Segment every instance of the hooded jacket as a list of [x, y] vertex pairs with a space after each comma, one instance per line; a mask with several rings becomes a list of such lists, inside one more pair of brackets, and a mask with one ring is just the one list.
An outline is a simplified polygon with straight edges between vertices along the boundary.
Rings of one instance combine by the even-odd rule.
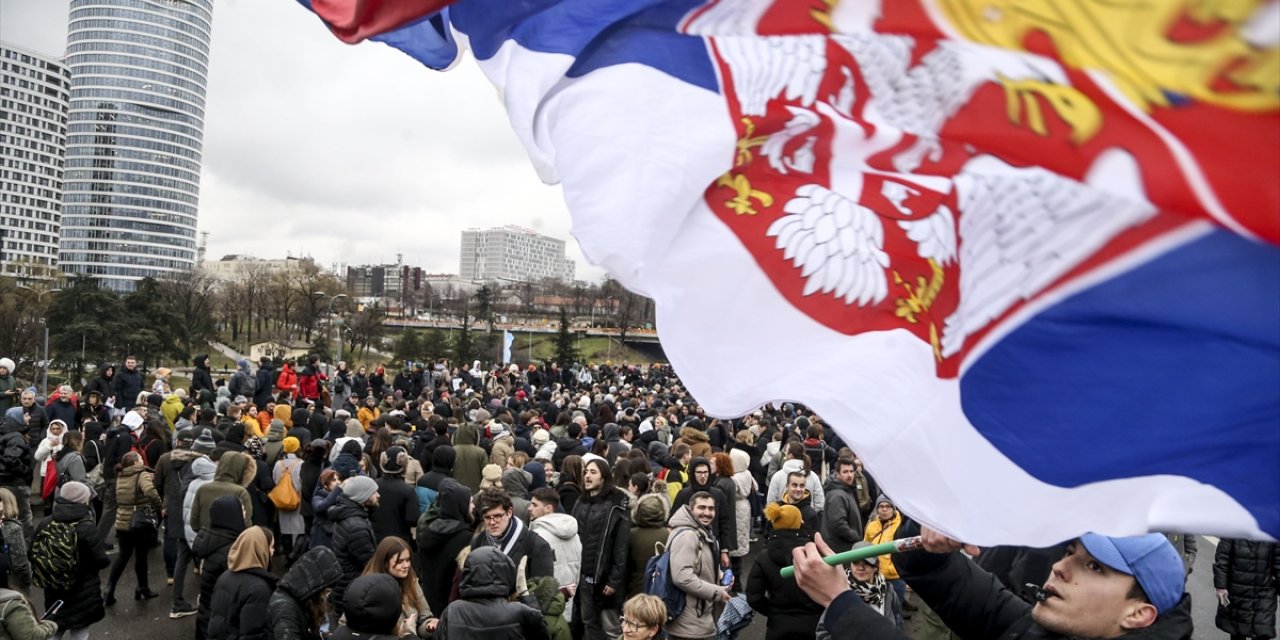
[[664, 630], [671, 635], [694, 637], [707, 637], [716, 635], [716, 621], [714, 617], [714, 602], [718, 600], [725, 589], [719, 585], [719, 551], [714, 531], [702, 526], [693, 516], [688, 506], [675, 511], [670, 520], [671, 531], [667, 543], [672, 584], [686, 593], [686, 606], [682, 613], [668, 623]]
[[580, 573], [582, 553], [578, 522], [573, 516], [562, 513], [551, 513], [534, 520], [529, 528], [546, 541], [554, 553], [555, 560], [554, 569], [554, 578], [561, 588], [578, 582]]
[[47, 602], [64, 601], [63, 607], [48, 619], [57, 623], [62, 630], [84, 628], [105, 618], [105, 609], [101, 592], [100, 571], [110, 565], [111, 561], [98, 534], [92, 511], [87, 505], [77, 503], [58, 497], [55, 501], [51, 518], [42, 522], [36, 529], [36, 535], [51, 521], [73, 524], [77, 539], [77, 564], [72, 585], [67, 590], [45, 589], [44, 594]]
[[132, 519], [136, 509], [145, 505], [149, 505], [158, 508], [162, 505], [162, 501], [154, 483], [154, 474], [143, 466], [132, 466], [122, 470], [118, 478], [116, 490], [117, 511], [116, 509], [115, 527], [117, 531], [126, 531], [130, 529]]
[[201, 560], [200, 593], [196, 624], [198, 638], [204, 638], [211, 616], [211, 605], [217, 582], [228, 566], [230, 548], [245, 528], [244, 508], [234, 496], [226, 495], [212, 501], [208, 524], [199, 531], [192, 546], [192, 555]]
[[401, 617], [401, 586], [392, 576], [382, 573], [374, 573], [358, 578], [350, 587], [344, 597], [343, 603], [346, 614], [346, 624], [334, 632], [332, 640], [399, 640], [398, 627]]
[[757, 556], [746, 582], [747, 601], [756, 612], [767, 617], [766, 640], [812, 636], [824, 609], [801, 590], [794, 578], [781, 578], [780, 573], [781, 568], [792, 565], [792, 551], [813, 540], [813, 533], [805, 530], [792, 530], [774, 529], [767, 542], [765, 551]]
[[628, 598], [643, 591], [644, 571], [648, 560], [657, 553], [657, 542], [665, 543], [669, 532], [666, 525], [668, 517], [668, 500], [665, 493], [647, 493], [636, 499], [632, 517], [633, 525], [630, 532], [627, 574], [629, 577], [626, 595]]
[[713, 452], [707, 433], [697, 428], [690, 426], [681, 427], [679, 440], [690, 445], [693, 457], [710, 457]]
[[367, 508], [344, 495], [338, 498], [336, 504], [328, 510], [328, 518], [333, 522], [332, 547], [336, 553], [343, 576], [333, 587], [333, 602], [339, 605], [347, 587], [362, 571], [365, 565], [373, 555], [377, 542]]
[[286, 436], [286, 430], [282, 421], [272, 419], [267, 430], [266, 437], [263, 447], [267, 466], [272, 467], [280, 458], [283, 453], [283, 441]]
[[43, 640], [51, 637], [57, 632], [57, 623], [51, 620], [37, 620], [35, 611], [20, 592], [0, 587], [0, 637], [22, 640], [35, 639]]
[[443, 445], [433, 450], [430, 470], [416, 481], [415, 492], [418, 500], [420, 513], [425, 513], [437, 499], [440, 486], [444, 479], [450, 478], [455, 461], [455, 455], [452, 445]]
[[425, 595], [432, 611], [443, 611], [448, 602], [454, 576], [457, 570], [457, 557], [460, 551], [468, 545], [471, 539], [470, 508], [471, 493], [467, 488], [451, 478], [445, 478], [439, 485], [438, 492], [439, 516], [430, 522], [420, 519], [417, 531], [417, 541], [422, 558], [435, 558], [435, 562], [424, 563], [421, 576]]
[[482, 447], [478, 446], [479, 438], [477, 427], [471, 423], [463, 423], [458, 429], [454, 437], [455, 462], [453, 469], [453, 476], [458, 482], [467, 487], [474, 493], [480, 490], [483, 468], [488, 462], [488, 457]]
[[22, 411], [17, 406], [7, 411], [0, 426], [0, 485], [16, 486], [29, 485], [33, 482], [35, 466], [33, 451], [24, 435], [25, 425], [9, 414]]
[[267, 605], [278, 579], [268, 570], [272, 549], [270, 533], [261, 527], [251, 527], [240, 534], [230, 548], [228, 555], [228, 570], [218, 577], [212, 599], [208, 636], [209, 640], [272, 640], [271, 621], [267, 614]]
[[487, 640], [546, 640], [548, 636], [541, 612], [522, 603], [510, 602], [507, 598], [515, 591], [516, 565], [497, 549], [486, 547], [472, 551], [465, 562], [459, 590], [462, 598], [449, 604], [441, 614], [435, 637], [439, 640], [474, 640], [480, 638]]
[[189, 519], [192, 529], [198, 532], [208, 524], [211, 505], [216, 498], [225, 495], [232, 495], [238, 498], [247, 513], [253, 516], [253, 504], [246, 487], [256, 479], [256, 462], [246, 454], [227, 451], [218, 461], [213, 480], [200, 486], [195, 494]]
[[202, 486], [213, 480], [216, 470], [216, 465], [209, 457], [201, 456], [191, 462], [190, 470], [193, 476], [182, 498], [181, 515], [185, 536], [189, 546], [194, 546], [197, 532], [191, 525], [191, 517], [197, 490]]
[[322, 591], [334, 585], [342, 576], [335, 553], [327, 547], [316, 547], [307, 551], [294, 563], [280, 580], [268, 603], [268, 614], [271, 621], [274, 640], [311, 640], [316, 637], [311, 631], [310, 615], [307, 602]]
[[256, 385], [256, 390], [251, 400], [261, 409], [265, 409], [266, 405], [271, 401], [272, 395], [272, 389], [276, 379], [275, 371], [270, 363], [260, 365], [255, 375]]
[[161, 495], [165, 510], [166, 536], [175, 537], [182, 533], [184, 525], [184, 496], [182, 492], [182, 480], [194, 477], [192, 471], [188, 468], [196, 459], [204, 457], [203, 454], [187, 449], [175, 449], [162, 455], [156, 463], [154, 481], [155, 488]]

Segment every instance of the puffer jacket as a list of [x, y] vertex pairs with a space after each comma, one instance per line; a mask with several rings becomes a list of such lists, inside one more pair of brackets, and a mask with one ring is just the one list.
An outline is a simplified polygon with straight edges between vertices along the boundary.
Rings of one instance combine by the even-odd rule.
[[133, 466], [122, 470], [118, 478], [116, 490], [117, 507], [115, 525], [116, 531], [126, 531], [130, 529], [132, 519], [137, 508], [146, 505], [159, 509], [162, 505], [162, 501], [153, 482], [154, 474], [144, 466]]
[[[923, 551], [896, 554], [895, 563], [907, 583], [938, 615], [957, 637], [1008, 640], [1069, 640], [1066, 636], [1046, 630], [1031, 618], [1032, 606], [1001, 585], [999, 581], [961, 553], [935, 554]], [[851, 590], [831, 601], [819, 624], [817, 638], [857, 638], [861, 640], [906, 640], [909, 636], [895, 625], [894, 621], [868, 606]], [[1192, 636], [1191, 598], [1186, 594], [1173, 609], [1160, 615], [1152, 626], [1124, 633], [1123, 640], [1190, 640]], [[919, 528], [910, 522], [897, 533], [899, 538], [919, 534]]]
[[766, 640], [788, 638], [812, 638], [824, 608], [816, 603], [801, 590], [794, 578], [781, 578], [780, 568], [792, 565], [792, 551], [812, 541], [812, 532], [802, 530], [774, 530], [767, 542], [765, 552], [757, 556], [746, 582], [747, 601], [755, 611], [767, 617]]
[[217, 581], [211, 607], [212, 613], [208, 629], [208, 637], [212, 640], [273, 640], [272, 628], [267, 613], [267, 605], [278, 578], [263, 568], [252, 568], [241, 571], [228, 571], [223, 573]]
[[38, 533], [50, 520], [65, 523], [73, 523], [77, 537], [77, 564], [74, 581], [67, 590], [44, 589], [46, 602], [61, 600], [65, 603], [60, 610], [48, 618], [58, 624], [60, 630], [85, 628], [105, 618], [105, 611], [100, 576], [101, 570], [109, 566], [111, 561], [98, 534], [92, 511], [89, 506], [68, 501], [58, 496], [55, 501], [51, 518], [46, 520], [36, 529]]
[[554, 577], [560, 587], [578, 583], [581, 567], [582, 547], [579, 535], [579, 522], [571, 515], [560, 513], [551, 513], [534, 520], [530, 525], [530, 529], [544, 539], [551, 548], [555, 557]]
[[345, 496], [340, 496], [333, 507], [329, 508], [328, 515], [333, 524], [332, 547], [336, 553], [343, 576], [334, 586], [332, 602], [340, 604], [347, 587], [363, 570], [365, 565], [373, 555], [377, 542], [368, 512], [364, 506]]
[[666, 525], [668, 517], [666, 494], [650, 493], [637, 498], [632, 517], [634, 523], [630, 531], [628, 568], [627, 566], [628, 584], [626, 596], [629, 598], [643, 591], [644, 569], [649, 559], [657, 553], [656, 542], [665, 544], [669, 532]]
[[1258, 637], [1272, 637], [1276, 629], [1277, 597], [1277, 583], [1280, 579], [1280, 552], [1276, 543], [1224, 538], [1218, 544], [1214, 558], [1213, 581], [1215, 589], [1226, 589], [1229, 597], [1228, 607], [1219, 606], [1215, 618], [1217, 628], [1231, 635]]
[[546, 640], [548, 635], [541, 611], [519, 602], [511, 602], [507, 599], [515, 587], [516, 567], [500, 550], [490, 547], [474, 550], [468, 557], [463, 570], [459, 589], [461, 598], [448, 605], [441, 615], [435, 635], [436, 640]]
[[188, 468], [195, 460], [204, 457], [203, 454], [187, 449], [175, 449], [163, 455], [157, 462], [154, 481], [157, 491], [161, 494], [166, 512], [165, 516], [166, 536], [175, 537], [184, 530], [184, 497], [181, 484], [184, 476], [195, 477]]
[[454, 577], [457, 571], [457, 556], [466, 547], [471, 539], [472, 528], [468, 521], [470, 510], [470, 491], [451, 478], [446, 478], [439, 486], [440, 517], [417, 528], [417, 541], [421, 558], [433, 558], [434, 562], [424, 562], [421, 575], [425, 595], [432, 612], [441, 612], [448, 605]]
[[[579, 535], [581, 540], [582, 576], [579, 587], [579, 594], [590, 594], [600, 608], [615, 608], [621, 605], [626, 589], [626, 570], [629, 551], [630, 529], [629, 507], [627, 493], [615, 488], [610, 493], [595, 495], [586, 492], [576, 503], [573, 514], [578, 523]], [[614, 592], [612, 596], [606, 596], [602, 590], [607, 586], [612, 587]], [[589, 591], [588, 585], [594, 585]]]
[[196, 493], [199, 487], [213, 480], [217, 466], [210, 458], [201, 456], [191, 462], [191, 470], [193, 477], [182, 499], [181, 515], [183, 524], [184, 534], [189, 546], [194, 547], [197, 532], [192, 526], [192, 512]]
[[685, 426], [680, 429], [679, 441], [684, 442], [690, 445], [693, 457], [698, 458], [706, 458], [711, 456], [713, 452], [707, 433], [691, 426]]
[[317, 547], [309, 550], [298, 559], [280, 580], [268, 603], [268, 614], [271, 621], [274, 640], [313, 640], [318, 636], [311, 632], [310, 613], [306, 602], [341, 579], [342, 573], [333, 550], [323, 547]]
[[716, 635], [716, 621], [714, 617], [714, 603], [719, 600], [724, 590], [719, 584], [719, 550], [715, 534], [695, 520], [690, 509], [686, 507], [676, 510], [669, 523], [672, 529], [667, 542], [672, 583], [686, 593], [686, 606], [682, 613], [665, 627], [665, 631], [671, 635], [691, 637], [707, 637]]

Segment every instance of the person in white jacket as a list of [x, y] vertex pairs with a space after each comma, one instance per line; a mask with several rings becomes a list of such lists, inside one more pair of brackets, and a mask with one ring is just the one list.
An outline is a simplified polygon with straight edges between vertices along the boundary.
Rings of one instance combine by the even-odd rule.
[[[55, 419], [49, 423], [46, 436], [38, 445], [34, 454], [36, 473], [38, 479], [37, 488], [43, 488], [48, 460], [55, 459], [55, 455], [63, 448], [62, 438], [68, 428], [64, 421]], [[51, 503], [44, 508], [52, 510]]]
[[554, 576], [566, 598], [565, 619], [572, 619], [571, 599], [575, 591], [581, 565], [581, 544], [578, 534], [578, 523], [576, 518], [568, 514], [559, 512], [560, 502], [558, 491], [549, 487], [541, 487], [533, 492], [529, 508], [530, 529], [544, 539], [552, 549], [555, 555]]

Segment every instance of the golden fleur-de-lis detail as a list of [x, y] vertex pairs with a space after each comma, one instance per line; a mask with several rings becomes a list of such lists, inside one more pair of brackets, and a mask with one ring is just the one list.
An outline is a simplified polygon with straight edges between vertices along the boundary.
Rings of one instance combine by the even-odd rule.
[[768, 135], [754, 136], [755, 128], [754, 122], [749, 118], [743, 117], [741, 121], [744, 127], [744, 135], [737, 142], [737, 151], [735, 165], [739, 167], [747, 164], [751, 162], [753, 158], [752, 148], [762, 146], [768, 139]]
[[761, 207], [767, 208], [773, 205], [774, 199], [772, 195], [764, 191], [752, 188], [749, 180], [745, 175], [739, 174], [726, 173], [717, 179], [716, 186], [731, 188], [735, 193], [734, 197], [724, 202], [727, 207], [739, 215], [756, 215], [758, 212], [753, 201], [757, 201]]

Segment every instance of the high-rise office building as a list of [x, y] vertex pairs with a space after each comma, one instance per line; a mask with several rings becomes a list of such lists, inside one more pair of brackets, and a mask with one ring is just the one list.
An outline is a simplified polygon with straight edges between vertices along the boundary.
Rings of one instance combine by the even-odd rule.
[[573, 281], [575, 273], [574, 261], [565, 259], [565, 241], [538, 234], [534, 231], [515, 226], [506, 226], [486, 230], [472, 229], [462, 231], [459, 274], [463, 280], [480, 281], [494, 280], [515, 282], [534, 281], [550, 278], [566, 281]]
[[93, 275], [115, 291], [132, 291], [139, 279], [193, 270], [197, 260], [196, 230], [212, 5], [210, 0], [71, 0], [66, 63], [72, 72], [59, 264], [64, 272]]
[[59, 60], [6, 43], [0, 43], [0, 274], [25, 278], [50, 277], [56, 269], [64, 171], [64, 158], [70, 78], [68, 68]]

